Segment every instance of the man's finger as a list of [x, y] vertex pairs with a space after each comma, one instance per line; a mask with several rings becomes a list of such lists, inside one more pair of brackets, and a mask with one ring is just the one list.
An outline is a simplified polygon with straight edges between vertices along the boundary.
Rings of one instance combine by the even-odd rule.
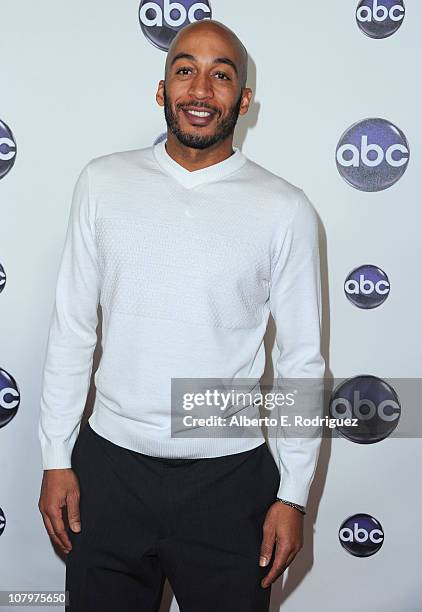
[[277, 541], [276, 550], [273, 562], [270, 571], [266, 575], [261, 582], [261, 586], [265, 588], [268, 586], [282, 574], [291, 562], [295, 555], [288, 549], [283, 548]]
[[62, 542], [59, 539], [54, 532], [54, 530], [51, 522], [49, 518], [46, 513], [42, 513], [42, 516], [45, 527], [47, 532], [49, 536], [52, 541], [57, 546], [65, 553], [69, 552], [69, 548], [63, 546]]
[[79, 496], [76, 491], [68, 494], [67, 499], [67, 515], [70, 528], [75, 532], [80, 532], [81, 528], [79, 508]]
[[53, 509], [47, 510], [47, 514], [52, 524], [53, 529], [54, 533], [59, 539], [64, 547], [70, 549], [72, 548], [71, 542], [65, 529], [61, 508], [51, 508]]

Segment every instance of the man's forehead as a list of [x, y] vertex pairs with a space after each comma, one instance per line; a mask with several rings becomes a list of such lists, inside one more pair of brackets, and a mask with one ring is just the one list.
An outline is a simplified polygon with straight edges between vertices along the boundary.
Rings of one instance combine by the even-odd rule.
[[171, 60], [180, 53], [184, 53], [203, 58], [206, 58], [211, 55], [216, 57], [223, 55], [230, 58], [234, 61], [239, 61], [240, 57], [240, 51], [237, 47], [236, 43], [228, 33], [221, 29], [213, 28], [198, 27], [187, 30], [182, 30], [169, 49], [168, 55]]

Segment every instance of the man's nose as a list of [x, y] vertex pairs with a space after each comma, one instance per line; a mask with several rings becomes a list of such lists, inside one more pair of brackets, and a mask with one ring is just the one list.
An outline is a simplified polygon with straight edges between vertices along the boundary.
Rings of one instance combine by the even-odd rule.
[[204, 74], [197, 74], [195, 78], [192, 80], [190, 90], [189, 92], [191, 96], [200, 99], [213, 98], [213, 93], [212, 84], [209, 77]]

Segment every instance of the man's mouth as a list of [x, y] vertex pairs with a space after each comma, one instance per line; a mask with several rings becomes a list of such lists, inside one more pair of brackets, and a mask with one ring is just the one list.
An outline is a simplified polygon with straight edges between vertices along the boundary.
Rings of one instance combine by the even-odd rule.
[[190, 114], [201, 117], [206, 117], [212, 114], [210, 113], [212, 112], [204, 111], [188, 110], [185, 112], [188, 112]]
[[189, 107], [186, 107], [181, 109], [190, 124], [194, 126], [203, 127], [209, 125], [214, 118], [216, 114], [214, 111], [207, 109], [201, 109]]

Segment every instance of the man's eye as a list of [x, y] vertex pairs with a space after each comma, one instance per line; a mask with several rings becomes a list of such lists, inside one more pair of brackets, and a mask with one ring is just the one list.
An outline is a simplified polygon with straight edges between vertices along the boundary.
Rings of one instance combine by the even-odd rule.
[[176, 74], [182, 73], [185, 74], [191, 70], [191, 69], [186, 67], [183, 67], [179, 68], [176, 72]]
[[225, 79], [230, 80], [228, 76], [223, 72], [219, 71], [214, 74], [218, 75], [219, 77], [223, 77], [223, 81]]

